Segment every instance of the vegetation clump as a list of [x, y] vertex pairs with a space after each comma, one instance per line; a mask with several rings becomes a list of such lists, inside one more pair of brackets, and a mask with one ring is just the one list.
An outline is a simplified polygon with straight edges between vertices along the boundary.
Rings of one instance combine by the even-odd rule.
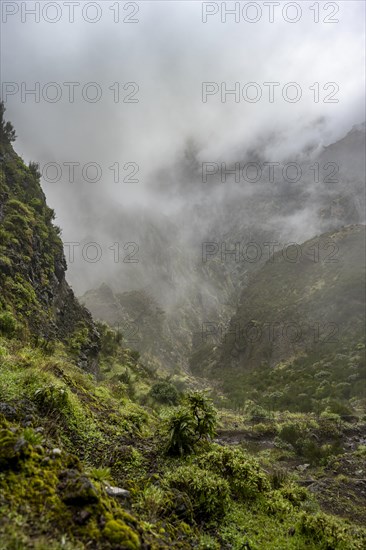
[[206, 441], [214, 436], [216, 432], [217, 414], [210, 399], [202, 392], [193, 392], [186, 395], [185, 400], [183, 405], [173, 410], [166, 422], [167, 444], [166, 450], [168, 454], [177, 455], [181, 455], [187, 454], [193, 451], [196, 445], [200, 442]]

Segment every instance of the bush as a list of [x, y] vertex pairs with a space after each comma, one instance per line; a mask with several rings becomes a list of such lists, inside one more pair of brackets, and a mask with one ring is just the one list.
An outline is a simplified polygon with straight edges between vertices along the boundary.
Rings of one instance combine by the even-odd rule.
[[140, 506], [143, 510], [149, 521], [156, 521], [160, 516], [164, 515], [165, 510], [171, 508], [169, 496], [162, 488], [155, 485], [148, 485], [143, 491], [140, 495]]
[[305, 501], [309, 499], [309, 494], [307, 490], [303, 487], [291, 484], [287, 484], [279, 489], [279, 493], [295, 507], [299, 507]]
[[168, 440], [166, 449], [168, 454], [177, 455], [177, 454], [181, 455], [192, 452], [196, 440], [195, 431], [195, 424], [189, 411], [183, 408], [180, 408], [172, 413], [168, 419], [166, 424], [166, 428]]
[[109, 484], [111, 480], [111, 472], [109, 467], [103, 467], [101, 468], [92, 468], [89, 473], [89, 476], [96, 481]]
[[217, 414], [211, 402], [203, 392], [194, 392], [186, 396], [184, 405], [177, 409], [169, 416], [165, 427], [167, 438], [167, 443], [166, 450], [168, 454], [181, 455], [189, 453], [193, 451], [195, 446], [198, 442], [214, 436], [217, 420]]
[[39, 388], [35, 391], [34, 395], [34, 399], [40, 411], [45, 414], [49, 414], [53, 412], [58, 412], [69, 409], [69, 403], [68, 392], [67, 388], [62, 387], [54, 384], [49, 384], [49, 385]]
[[259, 405], [250, 401], [246, 405], [245, 409], [250, 418], [251, 421], [260, 422], [261, 420], [269, 418], [269, 415], [268, 411]]
[[299, 450], [299, 446], [301, 446], [301, 440], [304, 435], [303, 431], [299, 425], [295, 423], [289, 423], [284, 425], [283, 425], [279, 432], [278, 437], [283, 441], [291, 445], [297, 451]]
[[278, 489], [284, 485], [288, 479], [289, 475], [288, 470], [282, 467], [278, 466], [275, 466], [270, 475], [270, 479], [271, 487], [274, 489]]
[[349, 550], [353, 550], [365, 548], [366, 540], [364, 533], [359, 532], [352, 526], [348, 526], [338, 520], [320, 512], [314, 515], [309, 515], [302, 513], [299, 525], [300, 532], [313, 541], [317, 543], [317, 548], [327, 550], [340, 549]]
[[196, 463], [202, 468], [206, 468], [227, 480], [230, 486], [231, 492], [235, 497], [245, 499], [251, 499], [266, 491], [270, 488], [268, 480], [265, 474], [261, 469], [256, 460], [244, 453], [239, 449], [215, 445], [213, 450], [206, 453], [200, 456], [196, 459]]
[[177, 405], [179, 398], [179, 394], [175, 386], [170, 382], [166, 380], [162, 380], [164, 381], [160, 381], [153, 385], [150, 391], [150, 395], [153, 399], [162, 404], [171, 405]]
[[331, 456], [341, 454], [343, 450], [340, 438], [335, 440], [330, 444], [324, 444], [320, 446], [319, 443], [310, 438], [306, 438], [303, 442], [302, 449], [302, 454], [311, 464], [315, 464], [320, 462], [323, 463]]
[[41, 433], [35, 432], [32, 428], [28, 427], [23, 430], [23, 431], [22, 435], [24, 440], [28, 442], [30, 444], [34, 446], [39, 445], [43, 445], [41, 444], [45, 441]]
[[214, 436], [216, 432], [217, 417], [217, 413], [212, 403], [212, 400], [207, 397], [204, 392], [192, 392], [187, 395], [186, 398], [188, 408], [195, 422], [195, 431], [199, 439]]
[[228, 481], [210, 471], [200, 468], [196, 465], [180, 466], [174, 471], [167, 474], [167, 481], [170, 487], [175, 488], [182, 492], [187, 494], [192, 504], [194, 518], [200, 521], [207, 519], [215, 519], [223, 516], [227, 510], [230, 499], [230, 489]]
[[15, 318], [12, 313], [8, 311], [3, 311], [5, 312], [0, 312], [0, 333], [5, 336], [10, 337], [8, 338], [12, 337], [16, 334], [17, 328], [17, 322]]
[[9, 121], [5, 122], [4, 115], [6, 110], [3, 101], [0, 101], [0, 138], [2, 142], [11, 142], [15, 141], [16, 137], [15, 131], [12, 125]]

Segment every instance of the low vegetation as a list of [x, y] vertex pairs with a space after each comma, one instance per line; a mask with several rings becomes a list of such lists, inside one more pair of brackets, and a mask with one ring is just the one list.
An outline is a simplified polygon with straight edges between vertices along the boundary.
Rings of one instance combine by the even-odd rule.
[[[353, 419], [343, 420], [343, 411], [332, 401], [318, 413], [273, 412], [275, 408], [249, 398], [237, 404], [237, 411], [215, 408], [212, 396], [224, 406], [225, 397], [213, 392], [185, 388], [196, 383], [182, 374], [163, 378], [124, 343], [124, 334], [102, 323], [96, 325], [87, 311], [77, 302], [65, 280], [65, 265], [59, 231], [52, 224], [53, 213], [46, 205], [39, 183], [39, 172], [35, 163], [27, 167], [12, 149], [13, 129], [3, 119], [1, 108], [1, 156], [4, 161], [1, 176], [1, 215], [0, 283], [0, 550], [144, 550], [171, 549], [294, 550], [304, 549], [360, 550], [366, 547], [366, 531], [360, 524], [365, 519], [357, 503], [362, 501], [354, 474], [361, 476], [366, 451], [360, 440], [353, 444], [365, 423], [354, 406]], [[304, 471], [324, 487], [318, 493], [305, 487]], [[344, 395], [348, 390], [344, 386], [337, 389]], [[333, 484], [326, 484], [332, 472]], [[354, 442], [345, 450], [346, 440]]]

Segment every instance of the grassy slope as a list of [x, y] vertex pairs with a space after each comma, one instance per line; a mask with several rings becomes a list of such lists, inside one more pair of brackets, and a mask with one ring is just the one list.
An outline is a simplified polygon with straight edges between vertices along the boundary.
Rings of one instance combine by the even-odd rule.
[[[140, 406], [128, 398], [125, 385], [109, 378], [98, 383], [71, 363], [61, 346], [53, 355], [47, 355], [41, 350], [28, 347], [18, 341], [2, 338], [1, 343], [1, 377], [0, 485], [0, 548], [87, 548], [91, 543], [93, 548], [229, 548], [242, 549], [245, 540], [252, 549], [339, 548], [362, 548], [362, 532], [357, 526], [324, 515], [313, 497], [288, 477], [281, 486], [271, 486], [271, 478], [249, 454], [208, 444], [186, 458], [167, 458], [164, 452], [164, 436], [160, 426], [165, 411]], [[114, 354], [114, 372], [134, 372], [138, 395], [149, 381], [148, 376], [127, 351], [118, 349]], [[130, 500], [122, 501], [109, 497], [104, 489], [107, 481], [130, 491]], [[102, 361], [102, 372], [113, 354], [109, 350]]]
[[[249, 454], [205, 442], [189, 457], [168, 458], [165, 451], [164, 419], [168, 411], [149, 400], [149, 388], [154, 382], [153, 374], [140, 363], [136, 354], [121, 346], [119, 336], [105, 327], [100, 327], [102, 351], [96, 356], [99, 347], [95, 324], [85, 310], [79, 306], [65, 283], [61, 244], [40, 188], [36, 168], [27, 168], [12, 150], [8, 142], [1, 149], [2, 162], [1, 217], [2, 222], [0, 334], [0, 549], [103, 549], [212, 548], [292, 549], [311, 548], [362, 549], [365, 544], [365, 533], [354, 525], [323, 514], [312, 497], [290, 479], [275, 487], [268, 475]], [[107, 482], [130, 491], [129, 498], [120, 499], [107, 495]], [[86, 370], [89, 352], [98, 358], [98, 380]]]
[[[213, 357], [209, 349], [206, 356], [211, 362], [210, 373], [223, 382], [225, 390], [239, 401], [251, 397], [269, 405], [269, 390], [280, 392], [275, 404], [295, 410], [324, 410], [331, 400], [337, 400], [347, 404], [352, 397], [359, 401], [363, 398], [364, 358], [364, 259], [365, 227], [360, 225], [348, 226], [304, 243], [300, 260], [294, 264], [285, 260], [281, 252], [277, 253], [256, 275], [242, 294], [235, 316], [220, 348]], [[319, 261], [314, 262], [314, 252], [319, 245]], [[289, 252], [289, 258], [295, 254], [294, 250]]]
[[[0, 325], [24, 337], [51, 349], [57, 340], [67, 341], [78, 356], [80, 366], [92, 372], [97, 373], [96, 357], [98, 352], [98, 338], [93, 321], [89, 312], [79, 304], [65, 279], [66, 265], [59, 228], [53, 225], [54, 213], [46, 204], [45, 197], [40, 185], [38, 167], [32, 163], [27, 167], [6, 139], [2, 139], [0, 143], [1, 168], [0, 173], [0, 282], [1, 289], [0, 300]], [[12, 319], [16, 318], [16, 325]]]

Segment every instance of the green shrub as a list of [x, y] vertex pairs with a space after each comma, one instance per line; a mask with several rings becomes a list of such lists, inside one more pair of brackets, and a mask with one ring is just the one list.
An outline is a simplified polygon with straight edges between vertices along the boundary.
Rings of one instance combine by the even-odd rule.
[[1, 334], [7, 337], [12, 337], [16, 334], [17, 328], [18, 325], [16, 320], [12, 313], [8, 311], [2, 311], [4, 312], [0, 312], [0, 334]]
[[301, 441], [304, 435], [304, 432], [298, 424], [294, 423], [289, 423], [283, 425], [280, 430], [278, 436], [280, 439], [286, 443], [291, 444], [294, 449], [298, 451], [301, 445]]
[[303, 487], [291, 484], [287, 484], [279, 489], [279, 493], [295, 507], [299, 507], [305, 501], [309, 499], [309, 494], [307, 490]]
[[258, 422], [264, 419], [270, 418], [269, 417], [269, 412], [265, 409], [259, 405], [251, 401], [248, 401], [245, 408], [246, 413], [249, 414], [250, 420]]
[[189, 453], [193, 451], [195, 446], [199, 441], [206, 440], [214, 436], [217, 422], [217, 414], [210, 399], [202, 392], [194, 392], [189, 394], [185, 398], [185, 404], [172, 412], [168, 418], [165, 425], [165, 429], [167, 440], [166, 450], [168, 454], [176, 455], [177, 454], [181, 455]]
[[327, 550], [362, 550], [366, 544], [366, 538], [365, 534], [346, 524], [335, 518], [320, 512], [314, 515], [309, 515], [302, 512], [299, 524], [299, 528], [301, 533], [317, 544], [317, 548]]
[[172, 383], [167, 380], [163, 380], [158, 382], [153, 385], [150, 391], [150, 396], [159, 403], [163, 404], [172, 405], [177, 405], [179, 398], [179, 394], [176, 388]]
[[120, 332], [111, 328], [104, 321], [96, 323], [99, 334], [100, 335], [101, 353], [106, 356], [114, 356], [119, 348], [121, 347], [121, 342], [122, 336]]
[[188, 408], [195, 422], [195, 431], [199, 439], [207, 437], [212, 437], [216, 434], [217, 417], [217, 413], [212, 403], [212, 400], [207, 397], [204, 392], [195, 391], [187, 394], [186, 399]]
[[40, 445], [43, 443], [44, 439], [41, 433], [35, 432], [32, 428], [28, 427], [23, 430], [23, 431], [22, 435], [25, 441], [29, 443], [34, 446], [36, 445]]
[[275, 466], [277, 467], [274, 467], [270, 475], [270, 479], [271, 487], [274, 489], [278, 489], [283, 486], [288, 479], [289, 475], [287, 470], [284, 468], [280, 466]]
[[89, 336], [89, 332], [88, 327], [86, 327], [82, 321], [69, 339], [69, 348], [71, 352], [74, 356], [78, 356], [83, 348], [88, 342]]
[[205, 468], [222, 477], [229, 483], [232, 494], [237, 498], [250, 499], [255, 498], [258, 494], [269, 490], [270, 486], [267, 477], [260, 467], [257, 461], [239, 449], [223, 446], [215, 445], [213, 450], [199, 456], [195, 461], [200, 467]]
[[89, 476], [93, 479], [97, 481], [99, 481], [103, 483], [109, 483], [111, 480], [111, 473], [110, 468], [106, 467], [102, 467], [104, 468], [92, 468], [89, 473]]
[[58, 412], [69, 408], [69, 401], [67, 388], [60, 387], [54, 384], [49, 384], [49, 385], [39, 388], [35, 391], [34, 395], [34, 399], [41, 412], [48, 414], [52, 412]]
[[159, 517], [163, 515], [165, 510], [171, 507], [169, 496], [162, 488], [155, 485], [148, 485], [143, 491], [140, 495], [140, 501], [139, 503], [145, 514], [148, 517], [149, 521], [156, 521]]
[[194, 518], [200, 521], [207, 519], [215, 519], [223, 516], [227, 510], [230, 499], [230, 489], [228, 481], [213, 472], [201, 468], [196, 465], [188, 465], [186, 466], [181, 466], [168, 474], [166, 478], [169, 486], [187, 494], [192, 504]]
[[172, 412], [167, 420], [166, 424], [167, 440], [168, 438], [166, 449], [168, 454], [176, 455], [177, 454], [181, 455], [186, 454], [192, 451], [196, 440], [195, 431], [195, 423], [189, 411], [184, 408], [180, 408]]

